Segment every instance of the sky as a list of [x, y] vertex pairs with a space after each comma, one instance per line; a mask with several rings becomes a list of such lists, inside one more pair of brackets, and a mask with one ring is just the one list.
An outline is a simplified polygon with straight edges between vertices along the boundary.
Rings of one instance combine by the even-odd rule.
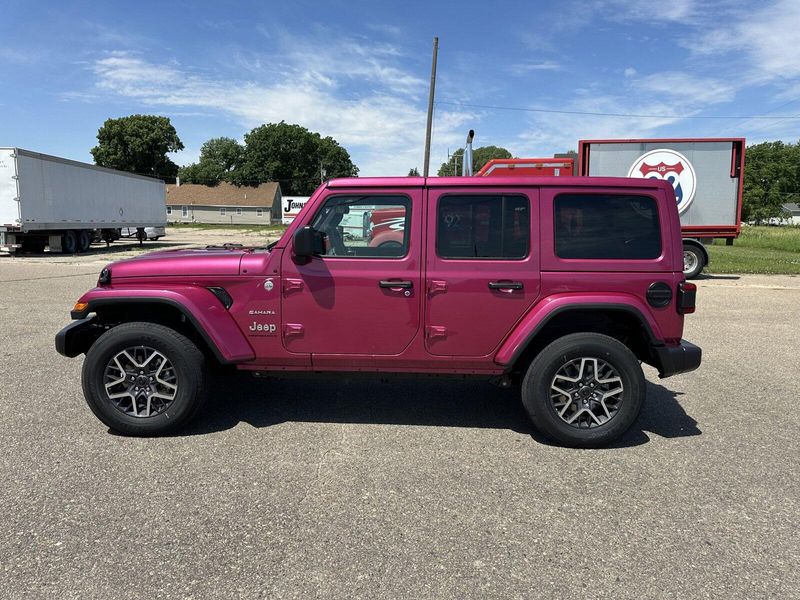
[[517, 157], [544, 157], [576, 148], [578, 139], [650, 137], [746, 137], [750, 143], [772, 140], [798, 142], [800, 117], [800, 0], [768, 0], [763, 2], [672, 0], [666, 3], [622, 0], [539, 2], [311, 2], [300, 0], [248, 2], [73, 2], [0, 0], [0, 146], [14, 146], [89, 162], [98, 129], [107, 118], [139, 113], [169, 116], [186, 148], [171, 158], [180, 165], [196, 161], [204, 140], [225, 135], [243, 141], [245, 133], [258, 125], [283, 120], [332, 137], [346, 148], [363, 176], [406, 175], [411, 167], [422, 168], [433, 36], [440, 37], [431, 159], [432, 174], [463, 141], [469, 128], [476, 130], [474, 146], [505, 146]]

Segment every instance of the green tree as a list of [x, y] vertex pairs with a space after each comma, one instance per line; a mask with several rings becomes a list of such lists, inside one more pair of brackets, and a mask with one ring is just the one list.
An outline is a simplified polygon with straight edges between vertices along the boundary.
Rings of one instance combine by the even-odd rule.
[[178, 169], [177, 165], [171, 161], [167, 154], [185, 148], [168, 118], [152, 115], [132, 115], [115, 119], [107, 119], [97, 133], [98, 145], [92, 148], [91, 152], [97, 165], [110, 168], [157, 177], [167, 178], [176, 176]]
[[412, 177], [418, 177], [421, 175], [420, 174], [417, 168], [415, 167], [411, 169], [410, 169], [407, 176]]
[[800, 143], [794, 144], [776, 141], [752, 145], [746, 149], [745, 168], [744, 173], [742, 219], [747, 222], [763, 223], [773, 218], [784, 216], [782, 204], [800, 201]]
[[178, 173], [183, 182], [211, 185], [215, 185], [220, 182], [230, 180], [232, 172], [240, 166], [244, 153], [244, 147], [232, 138], [220, 137], [208, 140], [201, 148], [199, 161], [181, 168]]
[[[480, 170], [489, 160], [496, 159], [503, 159], [512, 158], [512, 154], [505, 148], [494, 146], [485, 146], [473, 150], [473, 174]], [[454, 152], [449, 161], [442, 164], [437, 173], [440, 176], [446, 176], [461, 175], [462, 169], [462, 160], [464, 149], [459, 149]]]
[[284, 195], [310, 195], [320, 184], [324, 174], [325, 179], [357, 176], [358, 169], [351, 160], [348, 152], [331, 137], [323, 137], [299, 125], [282, 122], [258, 126], [245, 135], [245, 148], [240, 167], [231, 172], [229, 181], [242, 185], [254, 185], [269, 181], [279, 181]]

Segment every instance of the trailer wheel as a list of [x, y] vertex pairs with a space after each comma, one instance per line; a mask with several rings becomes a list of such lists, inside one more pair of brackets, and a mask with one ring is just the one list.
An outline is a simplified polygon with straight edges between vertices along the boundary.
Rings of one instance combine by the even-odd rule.
[[76, 234], [73, 230], [68, 230], [62, 234], [62, 238], [61, 242], [62, 252], [68, 254], [73, 254], [77, 251], [78, 243], [78, 239]]
[[87, 230], [81, 230], [78, 235], [77, 240], [78, 246], [78, 252], [82, 253], [88, 251], [90, 247], [91, 243], [91, 233]]
[[706, 265], [705, 257], [703, 253], [698, 247], [693, 244], [684, 243], [683, 248], [683, 273], [687, 279], [693, 279], [698, 276]]

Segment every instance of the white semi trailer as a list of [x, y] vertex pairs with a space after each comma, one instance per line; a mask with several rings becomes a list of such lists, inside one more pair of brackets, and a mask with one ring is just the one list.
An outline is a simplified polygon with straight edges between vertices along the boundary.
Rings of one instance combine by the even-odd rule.
[[166, 222], [165, 199], [165, 186], [162, 180], [105, 168], [16, 148], [0, 148], [0, 250], [11, 252], [21, 249], [40, 253], [48, 245], [51, 252], [73, 253], [86, 251], [93, 239], [100, 238], [108, 242], [118, 239], [122, 228], [135, 228], [144, 234], [144, 227], [164, 227]]

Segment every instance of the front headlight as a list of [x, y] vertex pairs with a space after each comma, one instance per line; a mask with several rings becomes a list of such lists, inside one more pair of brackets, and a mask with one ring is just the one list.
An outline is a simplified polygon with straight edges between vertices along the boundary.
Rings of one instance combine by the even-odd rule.
[[109, 267], [105, 267], [101, 272], [98, 281], [98, 285], [111, 285], [111, 271]]

